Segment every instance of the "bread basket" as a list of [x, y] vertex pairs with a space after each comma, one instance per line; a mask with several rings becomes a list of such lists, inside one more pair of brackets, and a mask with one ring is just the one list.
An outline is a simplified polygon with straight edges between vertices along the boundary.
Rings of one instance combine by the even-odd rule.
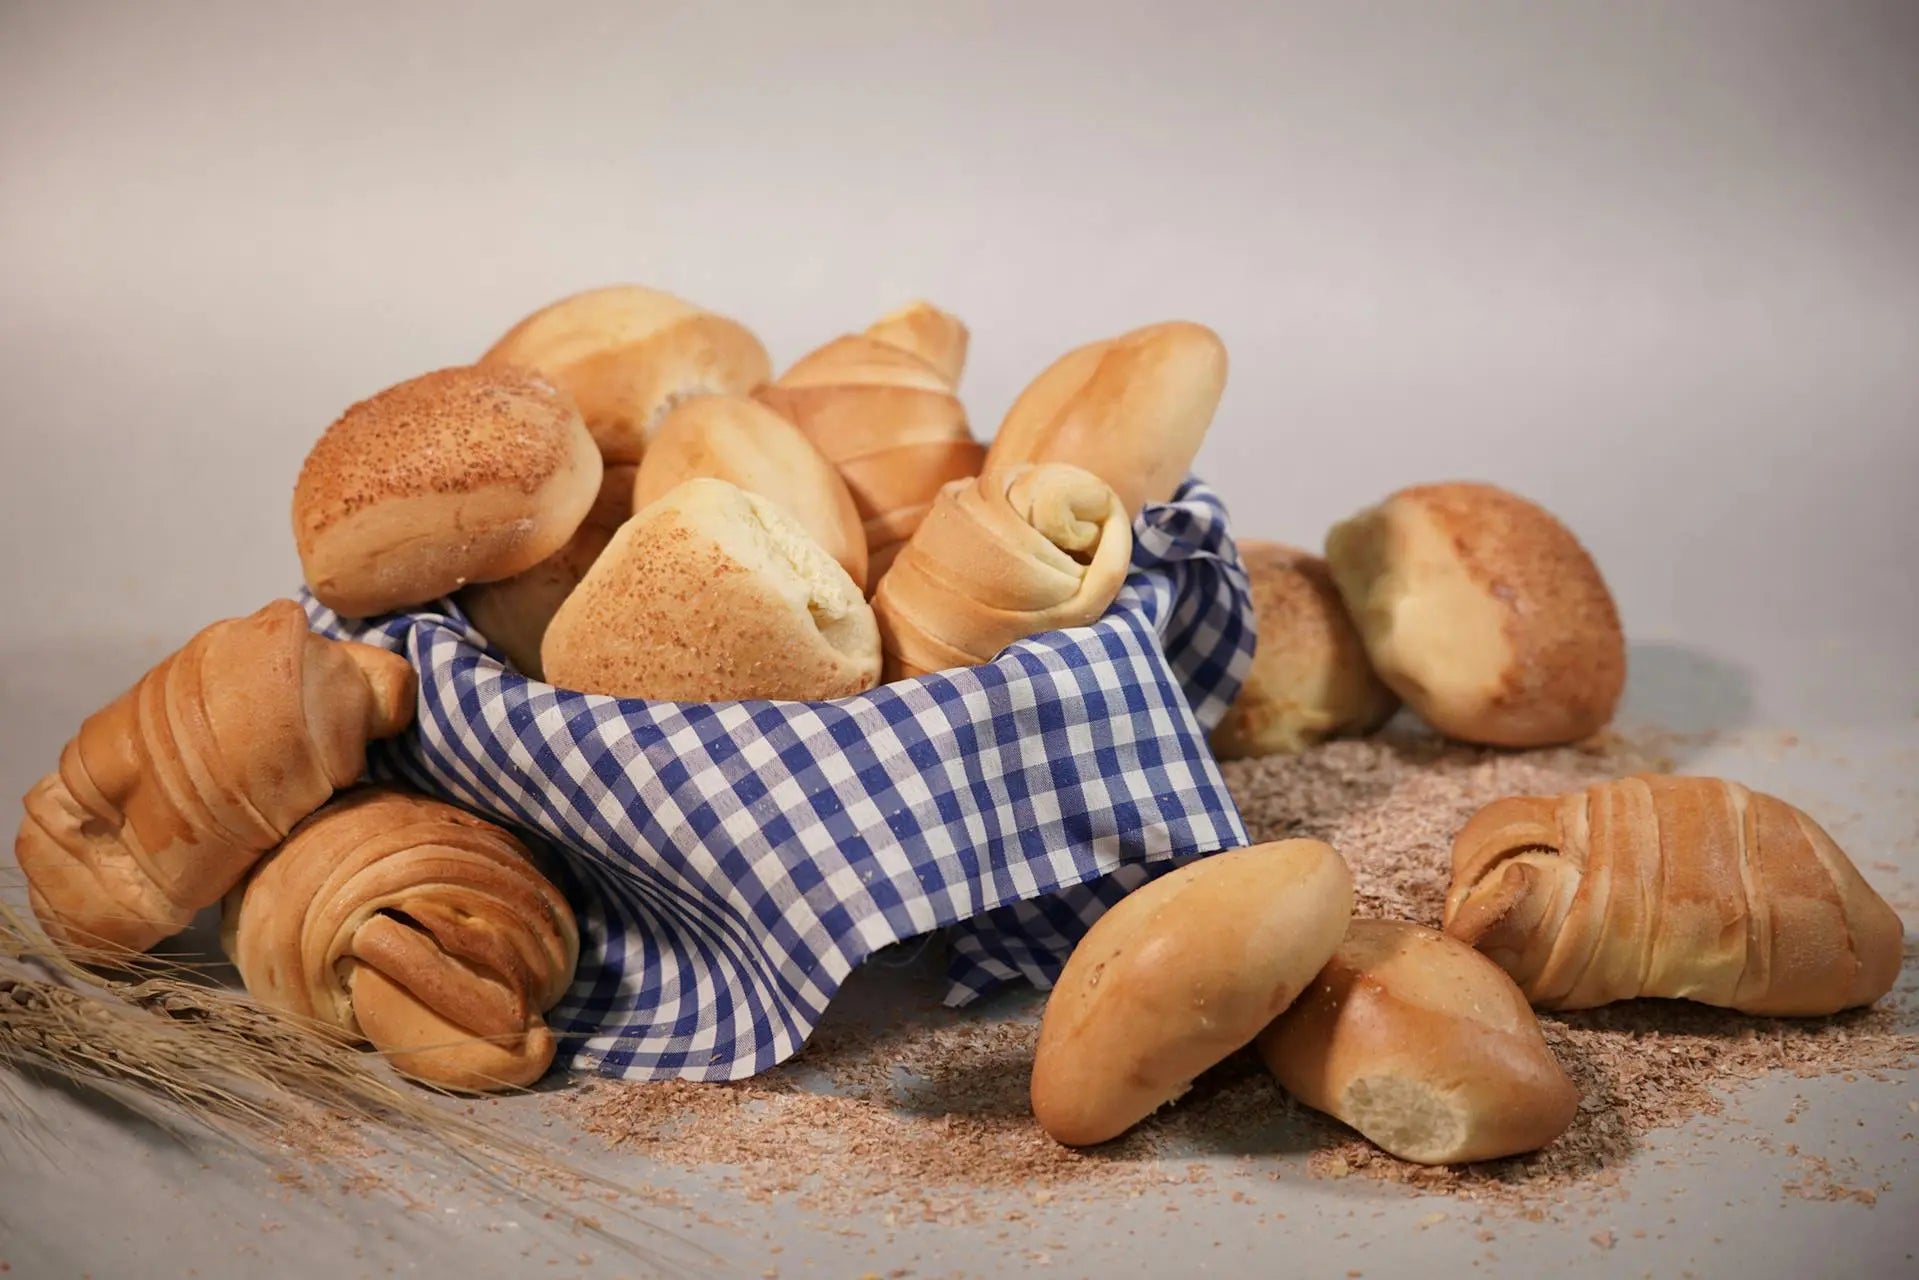
[[1247, 582], [1216, 494], [1190, 478], [1169, 503], [1146, 506], [1136, 523], [1130, 575], [1112, 607], [1094, 625], [1028, 637], [989, 664], [905, 680], [835, 702], [674, 703], [627, 700], [565, 691], [514, 673], [451, 601], [366, 621], [344, 620], [303, 595], [314, 630], [403, 653], [421, 675], [417, 725], [375, 751], [372, 769], [524, 831], [556, 852], [558, 877], [582, 920], [581, 968], [549, 1021], [565, 1036], [564, 1065], [632, 1079], [735, 1080], [767, 1069], [799, 1050], [849, 972], [879, 948], [943, 929], [950, 943], [948, 1003], [962, 1004], [1012, 980], [1049, 985], [1079, 935], [1122, 893], [1183, 860], [1246, 843], [1245, 831], [1206, 741], [1249, 668], [1255, 639]]

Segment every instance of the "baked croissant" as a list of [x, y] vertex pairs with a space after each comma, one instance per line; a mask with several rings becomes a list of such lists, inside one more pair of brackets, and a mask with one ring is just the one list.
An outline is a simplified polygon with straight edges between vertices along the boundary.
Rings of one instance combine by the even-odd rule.
[[1116, 596], [1129, 571], [1132, 543], [1130, 521], [1110, 487], [1091, 473], [1063, 464], [1019, 465], [946, 485], [872, 599], [884, 654], [883, 679], [890, 681], [944, 669], [989, 662], [1011, 643], [1038, 632], [1087, 624], [1101, 616]]
[[986, 449], [972, 437], [964, 409], [954, 392], [965, 357], [966, 331], [958, 319], [922, 304], [880, 320], [864, 334], [843, 336], [802, 358], [773, 383], [756, 391], [754, 396], [795, 423], [839, 471], [853, 497], [868, 539], [868, 584], [876, 583], [916, 528], [944, 484], [979, 474]]
[[541, 1017], [565, 992], [576, 965], [579, 945], [575, 920], [563, 897], [536, 869], [523, 846], [504, 830], [451, 806], [386, 787], [369, 787], [342, 796], [312, 816], [228, 898], [222, 930], [227, 953], [255, 998], [374, 1045], [405, 1075], [443, 1088], [475, 1091], [528, 1085], [543, 1075], [554, 1057], [555, 1039]]
[[1818, 1015], [1870, 1004], [1891, 989], [1900, 969], [1903, 927], [1897, 913], [1867, 885], [1845, 854], [1813, 820], [1791, 805], [1734, 783], [1708, 778], [1649, 776], [1606, 782], [1566, 796], [1504, 798], [1478, 811], [1456, 838], [1444, 930], [1484, 952], [1508, 971], [1535, 1006], [1574, 1010], [1637, 997], [1683, 998], [1763, 1015]]
[[412, 667], [398, 654], [312, 635], [300, 605], [279, 599], [248, 617], [213, 623], [147, 673], [134, 687], [86, 719], [62, 752], [59, 767], [29, 790], [14, 849], [36, 914], [52, 939], [67, 946], [145, 949], [186, 927], [197, 911], [215, 903], [301, 820], [364, 772], [366, 742], [397, 733], [412, 721], [416, 685]]

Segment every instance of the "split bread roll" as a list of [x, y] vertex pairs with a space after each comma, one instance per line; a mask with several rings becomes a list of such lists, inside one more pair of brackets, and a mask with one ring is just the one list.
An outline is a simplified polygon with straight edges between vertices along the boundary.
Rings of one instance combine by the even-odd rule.
[[633, 511], [633, 491], [637, 467], [631, 463], [606, 465], [599, 494], [585, 520], [561, 549], [531, 568], [501, 581], [468, 586], [456, 598], [466, 615], [494, 647], [500, 650], [518, 672], [532, 679], [544, 679], [539, 651], [547, 628], [553, 616]]
[[1730, 782], [1710, 778], [1645, 776], [1604, 783], [1560, 797], [1515, 797], [1495, 801], [1474, 815], [1456, 838], [1444, 930], [1485, 953], [1508, 971], [1535, 1006], [1575, 1010], [1638, 997], [1683, 998], [1760, 1015], [1819, 1015], [1873, 1003], [1891, 989], [1901, 968], [1903, 928], [1899, 915], [1867, 885], [1846, 855], [1812, 819], [1789, 804]]
[[541, 1017], [566, 992], [577, 962], [579, 944], [574, 916], [561, 895], [537, 870], [523, 846], [506, 831], [454, 807], [388, 788], [368, 787], [339, 798], [308, 819], [227, 900], [223, 924], [224, 947], [253, 997], [374, 1046], [404, 1075], [441, 1088], [480, 1091], [529, 1085], [544, 1075], [555, 1054], [555, 1039]]
[[517, 324], [480, 358], [480, 365], [520, 367], [544, 374], [570, 396], [608, 463], [637, 463], [657, 425], [673, 406], [696, 395], [744, 395], [771, 377], [769, 357], [757, 338], [741, 324], [659, 291], [637, 286], [613, 286], [569, 296], [541, 309]]
[[429, 602], [471, 583], [509, 578], [553, 555], [573, 536], [597, 497], [603, 476], [602, 461], [575, 408], [554, 386], [532, 375], [506, 369], [451, 368], [417, 377], [351, 407], [313, 446], [298, 477], [292, 509], [294, 533], [307, 586], [322, 603], [344, 617], [367, 617]]
[[1323, 559], [1271, 541], [1241, 540], [1238, 548], [1249, 577], [1259, 637], [1250, 672], [1229, 710], [1212, 735], [1212, 746], [1221, 759], [1299, 752], [1332, 736], [1369, 732], [1385, 723], [1398, 707], [1398, 699], [1375, 673]]
[[1578, 1112], [1579, 1093], [1550, 1050], [1527, 1000], [1504, 972], [1470, 947], [1431, 929], [1395, 920], [1355, 920], [1336, 952], [1305, 993], [1257, 1038], [1257, 1051], [1288, 1095], [1342, 1121], [1391, 1155], [1420, 1164], [1455, 1164], [1510, 1156], [1543, 1148], [1567, 1130]]
[[989, 468], [1025, 462], [1062, 462], [1093, 472], [1114, 488], [1130, 519], [1146, 504], [1170, 500], [1189, 471], [1223, 394], [1228, 365], [1225, 347], [1213, 331], [1195, 323], [1173, 322], [1146, 327], [1071, 351], [1041, 373], [1012, 404], [989, 451]]
[[979, 474], [986, 449], [973, 438], [955, 389], [966, 351], [967, 332], [957, 319], [922, 303], [879, 321], [865, 334], [843, 336], [802, 358], [756, 397], [795, 424], [840, 473], [853, 498], [864, 527], [869, 556], [868, 581], [876, 584], [945, 484]]
[[1625, 684], [1625, 643], [1614, 601], [1596, 565], [1571, 532], [1541, 507], [1489, 484], [1449, 483], [1409, 488], [1333, 528], [1327, 539], [1327, 562], [1379, 675], [1413, 709], [1443, 734], [1462, 741], [1504, 747], [1534, 747], [1572, 742], [1594, 733], [1609, 723]]
[[629, 519], [555, 616], [545, 636], [542, 655], [547, 680], [564, 688], [631, 698], [706, 702], [751, 699], [828, 700], [872, 689], [881, 670], [879, 638], [871, 608], [844, 569], [772, 502], [720, 479], [700, 478], [685, 482]]
[[701, 477], [720, 479], [767, 499], [796, 520], [845, 570], [859, 587], [865, 588], [869, 553], [860, 517], [841, 475], [791, 422], [756, 400], [735, 396], [704, 396], [682, 404], [665, 417], [638, 468], [632, 495], [633, 509], [642, 509], [688, 480]]
[[413, 668], [398, 654], [312, 635], [300, 605], [281, 599], [244, 618], [213, 623], [145, 674], [134, 687], [86, 719], [62, 752], [59, 767], [29, 790], [14, 848], [33, 910], [52, 940], [68, 947], [144, 950], [185, 928], [199, 910], [219, 901], [263, 853], [278, 844], [296, 824], [364, 772], [366, 742], [398, 733], [412, 721], [416, 689]]
[[1133, 891], [1098, 920], [1070, 956], [1044, 1012], [1032, 1075], [1031, 1101], [1035, 1117], [1048, 1134], [1066, 1146], [1087, 1146], [1111, 1140], [1186, 1091], [1198, 1075], [1246, 1045], [1292, 1002], [1327, 962], [1344, 935], [1353, 910], [1353, 883], [1345, 862], [1327, 845], [1313, 840], [1289, 840], [1215, 854], [1186, 865]]
[[1101, 616], [1116, 597], [1129, 571], [1132, 546], [1130, 521], [1110, 488], [1096, 477], [1075, 467], [1054, 464], [1015, 467], [947, 485], [872, 597], [889, 681], [990, 661], [1010, 644], [1039, 632], [1088, 624]]

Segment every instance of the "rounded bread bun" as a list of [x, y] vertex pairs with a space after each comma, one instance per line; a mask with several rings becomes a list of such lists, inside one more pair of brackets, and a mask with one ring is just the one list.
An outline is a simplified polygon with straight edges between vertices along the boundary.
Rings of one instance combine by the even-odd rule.
[[936, 371], [948, 388], [957, 388], [966, 362], [970, 338], [968, 329], [958, 318], [924, 301], [916, 301], [888, 314], [868, 327], [866, 336], [915, 355]]
[[604, 474], [599, 454], [571, 402], [543, 378], [515, 370], [456, 367], [413, 378], [353, 406], [326, 431], [308, 454], [296, 484], [291, 517], [306, 584], [321, 603], [345, 617], [366, 617], [423, 604], [468, 584], [508, 578], [553, 555], [573, 535], [595, 500]]
[[1594, 562], [1570, 531], [1540, 506], [1489, 484], [1448, 483], [1409, 488], [1331, 529], [1326, 560], [1379, 675], [1405, 702], [1442, 733], [1463, 741], [1505, 747], [1543, 746], [1581, 740], [1609, 723], [1625, 683], [1626, 647], [1614, 601]]
[[1097, 921], [1069, 958], [1045, 1009], [1032, 1075], [1031, 1100], [1035, 1116], [1046, 1132], [1065, 1145], [1084, 1146], [1111, 1140], [1186, 1091], [1196, 1076], [1246, 1045], [1305, 988], [1340, 943], [1354, 907], [1350, 870], [1332, 847], [1300, 838], [1215, 854], [1177, 869], [1129, 894]]
[[758, 339], [741, 324], [663, 292], [631, 284], [581, 292], [553, 303], [522, 320], [480, 357], [482, 366], [511, 365], [539, 371], [571, 395], [608, 462], [637, 462], [660, 419], [678, 402], [700, 394], [745, 394], [771, 377], [770, 359]]
[[1336, 1117], [1394, 1156], [1423, 1164], [1450, 1164], [1497, 1158], [1540, 1149], [1565, 1132], [1576, 1115], [1580, 1095], [1548, 1047], [1534, 1014], [1514, 981], [1489, 959], [1457, 940], [1419, 925], [1387, 920], [1354, 920], [1345, 939], [1309, 989], [1257, 1039], [1258, 1051], [1285, 1091], [1306, 1105]]
[[1252, 667], [1236, 698], [1211, 738], [1220, 759], [1298, 752], [1333, 735], [1370, 732], [1391, 717], [1399, 700], [1372, 669], [1363, 644], [1323, 560], [1304, 551], [1272, 542], [1244, 539], [1237, 545], [1249, 576], [1259, 635]]
[[468, 618], [520, 673], [535, 680], [544, 678], [539, 653], [546, 629], [555, 613], [597, 559], [621, 524], [632, 515], [635, 464], [610, 464], [605, 467], [600, 492], [586, 518], [564, 546], [532, 568], [498, 582], [475, 584], [460, 591], [458, 601]]
[[772, 502], [722, 480], [696, 477], [641, 510], [623, 526], [552, 620], [541, 652], [547, 681], [565, 688], [632, 698], [705, 702], [753, 699], [824, 700], [857, 694], [876, 685], [880, 669], [880, 640], [871, 608], [843, 568]]
[[793, 517], [863, 590], [867, 575], [867, 542], [860, 515], [841, 475], [795, 425], [763, 403], [741, 396], [701, 396], [678, 405], [662, 421], [637, 470], [631, 497], [634, 509], [642, 509], [687, 480], [700, 477], [723, 479], [768, 500]]

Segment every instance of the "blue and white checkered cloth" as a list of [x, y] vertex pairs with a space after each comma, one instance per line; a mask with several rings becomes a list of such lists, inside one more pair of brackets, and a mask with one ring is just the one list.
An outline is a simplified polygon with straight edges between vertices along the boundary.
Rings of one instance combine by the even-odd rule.
[[513, 673], [451, 602], [364, 622], [344, 620], [303, 596], [314, 630], [404, 653], [421, 674], [417, 725], [374, 751], [373, 770], [522, 830], [558, 851], [560, 879], [581, 920], [582, 961], [571, 989], [548, 1019], [564, 1037], [563, 1064], [628, 1078], [738, 1079], [767, 1069], [799, 1050], [849, 972], [882, 946], [944, 928], [951, 931], [950, 1003], [960, 1004], [1016, 978], [1048, 986], [1084, 930], [1122, 894], [1183, 860], [1247, 843], [1244, 827], [1205, 740], [1243, 681], [1256, 642], [1247, 582], [1216, 495], [1190, 479], [1172, 503], [1147, 507], [1136, 524], [1132, 571], [1113, 606], [1096, 624], [1023, 639], [990, 664], [920, 677], [833, 702], [651, 703], [564, 691]]

